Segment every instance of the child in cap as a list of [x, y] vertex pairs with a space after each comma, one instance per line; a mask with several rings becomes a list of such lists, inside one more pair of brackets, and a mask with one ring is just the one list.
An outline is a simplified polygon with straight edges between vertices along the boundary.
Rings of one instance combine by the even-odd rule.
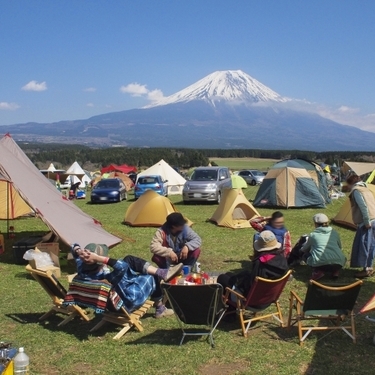
[[329, 224], [329, 219], [325, 214], [320, 213], [313, 216], [313, 221], [316, 229], [310, 233], [308, 240], [302, 248], [303, 252], [309, 253], [306, 263], [313, 268], [312, 279], [317, 280], [325, 276], [326, 272], [331, 273], [333, 278], [338, 278], [340, 269], [345, 265], [346, 259], [342, 251], [341, 241], [338, 232], [333, 229]]

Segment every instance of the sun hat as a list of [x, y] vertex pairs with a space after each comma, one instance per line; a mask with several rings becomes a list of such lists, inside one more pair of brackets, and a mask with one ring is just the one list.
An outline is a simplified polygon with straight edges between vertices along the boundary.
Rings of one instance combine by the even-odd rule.
[[258, 238], [254, 243], [254, 249], [258, 252], [269, 251], [282, 248], [281, 247], [281, 245], [277, 240], [273, 232], [267, 230], [260, 233]]
[[325, 224], [329, 222], [329, 218], [325, 214], [321, 213], [319, 213], [315, 215], [314, 214], [313, 219], [314, 223], [319, 224]]
[[107, 245], [103, 244], [99, 244], [91, 243], [87, 245], [86, 244], [85, 249], [97, 254], [98, 255], [106, 257], [109, 253], [109, 249]]
[[171, 227], [173, 226], [176, 227], [184, 226], [187, 222], [187, 221], [180, 212], [173, 212], [167, 216], [166, 221], [167, 225]]

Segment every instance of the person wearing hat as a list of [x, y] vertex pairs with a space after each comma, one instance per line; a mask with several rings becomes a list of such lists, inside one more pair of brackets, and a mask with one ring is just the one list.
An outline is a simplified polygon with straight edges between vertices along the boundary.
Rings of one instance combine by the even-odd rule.
[[[146, 300], [150, 297], [154, 300], [156, 309], [155, 316], [157, 318], [173, 315], [173, 310], [166, 308], [162, 301], [162, 293], [160, 285], [161, 280], [166, 282], [181, 273], [183, 265], [181, 263], [166, 269], [157, 268], [153, 266], [148, 262], [140, 258], [128, 255], [122, 260], [113, 259], [108, 257], [109, 249], [106, 245], [90, 243], [82, 249], [79, 244], [72, 245], [72, 253], [76, 263], [78, 275], [76, 277], [82, 280], [106, 280], [111, 283], [113, 287], [123, 302], [125, 308], [130, 312], [143, 305]], [[112, 270], [111, 272], [107, 266], [111, 266]]]
[[342, 251], [341, 241], [338, 232], [329, 226], [329, 220], [327, 216], [321, 212], [313, 216], [313, 221], [315, 226], [315, 230], [309, 234], [308, 240], [302, 248], [302, 252], [308, 253], [306, 263], [313, 268], [312, 277], [313, 280], [317, 280], [325, 276], [326, 272], [330, 272], [333, 278], [338, 278], [340, 269], [345, 265], [346, 259]]
[[358, 175], [352, 175], [347, 178], [347, 185], [351, 190], [349, 197], [351, 203], [352, 219], [357, 228], [356, 234], [353, 243], [350, 263], [350, 267], [362, 267], [361, 271], [355, 274], [355, 277], [360, 278], [364, 278], [372, 276], [374, 273], [373, 265], [375, 257], [375, 197], [365, 182], [364, 183]]
[[248, 294], [254, 281], [257, 276], [267, 279], [274, 280], [279, 278], [285, 275], [289, 268], [282, 247], [273, 232], [266, 230], [259, 234], [257, 240], [253, 242], [254, 250], [254, 256], [252, 260], [252, 266], [251, 270], [245, 270], [237, 274], [229, 273], [219, 275], [217, 282], [223, 286], [224, 291], [226, 287], [238, 289], [244, 296]]
[[152, 261], [162, 268], [166, 268], [170, 265], [176, 264], [180, 262], [184, 265], [194, 266], [201, 252], [200, 248], [202, 243], [201, 239], [198, 234], [189, 227], [186, 220], [181, 213], [175, 212], [168, 215], [163, 226], [157, 230], [151, 242], [150, 248], [152, 255], [153, 253]]

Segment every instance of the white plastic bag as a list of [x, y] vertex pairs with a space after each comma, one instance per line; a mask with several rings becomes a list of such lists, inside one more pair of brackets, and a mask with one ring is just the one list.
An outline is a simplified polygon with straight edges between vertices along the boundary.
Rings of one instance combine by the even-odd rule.
[[42, 252], [33, 250], [30, 250], [26, 251], [23, 257], [24, 259], [29, 261], [34, 259], [37, 266], [38, 269], [40, 267], [53, 266], [54, 264], [49, 254], [45, 252]]

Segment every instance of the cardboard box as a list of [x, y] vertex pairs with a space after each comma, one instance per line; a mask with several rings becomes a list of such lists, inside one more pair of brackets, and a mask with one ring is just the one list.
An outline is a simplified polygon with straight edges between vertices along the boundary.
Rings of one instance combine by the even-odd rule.
[[46, 243], [41, 242], [37, 244], [36, 243], [35, 249], [37, 249], [40, 251], [49, 253], [55, 266], [60, 267], [59, 257], [60, 253], [59, 244], [58, 242]]
[[[36, 260], [30, 260], [29, 262], [30, 266], [34, 269], [38, 269], [44, 271], [50, 270], [56, 278], [60, 278], [61, 276], [61, 271], [59, 263], [59, 253], [58, 242], [57, 245], [57, 251], [55, 246], [48, 246], [43, 249], [39, 249], [37, 246], [34, 251], [48, 252], [54, 264], [53, 266], [42, 266], [38, 265]], [[53, 245], [54, 243], [48, 244], [50, 243], [42, 244], [44, 245]]]

